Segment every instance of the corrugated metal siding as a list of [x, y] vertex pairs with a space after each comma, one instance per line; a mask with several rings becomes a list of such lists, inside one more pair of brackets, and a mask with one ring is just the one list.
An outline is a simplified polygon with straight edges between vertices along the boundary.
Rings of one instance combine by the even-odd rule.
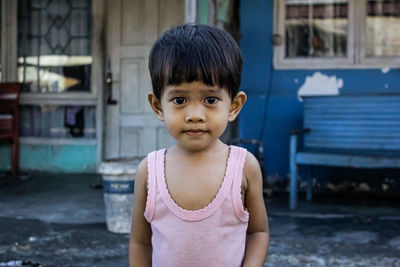
[[341, 96], [319, 97], [306, 97], [304, 100], [304, 128], [311, 128], [311, 132], [305, 136], [304, 142], [306, 147], [316, 148], [320, 147], [338, 149], [361, 150], [400, 150], [400, 96]]

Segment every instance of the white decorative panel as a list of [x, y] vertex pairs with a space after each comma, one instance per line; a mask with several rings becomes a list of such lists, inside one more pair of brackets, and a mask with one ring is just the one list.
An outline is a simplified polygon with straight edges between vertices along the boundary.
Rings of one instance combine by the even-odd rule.
[[120, 145], [120, 155], [123, 157], [129, 157], [136, 156], [141, 153], [140, 152], [141, 139], [142, 134], [141, 133], [143, 129], [140, 127], [123, 127], [121, 128]]
[[132, 59], [123, 59], [122, 62], [121, 90], [121, 113], [132, 113], [137, 112], [141, 110], [143, 99], [141, 98], [140, 85], [140, 71], [141, 69], [140, 64], [140, 60]]

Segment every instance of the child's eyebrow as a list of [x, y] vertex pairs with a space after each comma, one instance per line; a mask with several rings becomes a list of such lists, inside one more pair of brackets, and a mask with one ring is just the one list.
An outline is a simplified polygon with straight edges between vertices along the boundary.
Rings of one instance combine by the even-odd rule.
[[222, 90], [220, 89], [209, 89], [207, 90], [203, 93], [217, 94], [221, 93]]
[[173, 89], [171, 90], [166, 94], [169, 95], [184, 94], [188, 92], [186, 90], [174, 89]]
[[[168, 96], [172, 95], [181, 94], [187, 94], [188, 92], [188, 90], [174, 89], [170, 90], [167, 94]], [[221, 89], [207, 89], [202, 92], [204, 94], [217, 94], [221, 93]]]

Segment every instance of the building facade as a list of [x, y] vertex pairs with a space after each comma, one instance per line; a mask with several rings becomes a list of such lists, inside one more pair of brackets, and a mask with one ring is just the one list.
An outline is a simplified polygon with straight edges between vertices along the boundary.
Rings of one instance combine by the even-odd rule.
[[240, 137], [245, 138], [256, 138], [264, 141], [266, 172], [270, 178], [285, 179], [289, 171], [289, 138], [291, 130], [302, 128], [303, 110], [301, 95], [312, 95], [400, 95], [400, 33], [397, 29], [400, 24], [400, 1], [360, 0], [335, 0], [331, 1], [315, 0], [309, 1], [293, 0], [266, 1], [240, 1], [240, 30], [242, 37], [240, 43], [244, 58], [242, 89], [248, 94], [248, 101], [240, 119]]
[[[248, 100], [240, 116], [238, 124], [230, 127], [226, 140], [233, 136], [248, 139], [262, 140], [264, 144], [266, 177], [285, 179], [288, 173], [289, 151], [289, 134], [291, 130], [302, 128], [302, 95], [348, 95], [400, 94], [400, 30], [400, 3], [396, 0], [241, 0], [145, 0], [87, 0], [83, 1], [63, 0], [1, 0], [1, 81], [22, 81], [24, 90], [21, 96], [21, 170], [72, 172], [96, 172], [98, 164], [104, 159], [140, 157], [155, 149], [169, 145], [172, 141], [162, 125], [153, 115], [146, 101], [146, 94], [152, 90], [147, 67], [147, 58], [152, 44], [162, 32], [172, 26], [187, 22], [195, 22], [211, 24], [228, 29], [239, 42], [244, 58], [242, 88], [248, 95]], [[6, 145], [0, 145], [0, 170], [8, 169], [10, 148]]]

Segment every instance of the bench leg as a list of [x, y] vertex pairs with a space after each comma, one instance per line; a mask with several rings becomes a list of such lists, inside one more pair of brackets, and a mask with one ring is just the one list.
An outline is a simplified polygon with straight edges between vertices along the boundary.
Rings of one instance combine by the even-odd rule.
[[11, 150], [11, 172], [14, 174], [18, 174], [19, 170], [19, 142], [18, 138], [14, 138]]
[[311, 202], [312, 200], [312, 179], [311, 175], [308, 175], [307, 180], [306, 196], [307, 201]]
[[289, 208], [291, 209], [295, 209], [297, 205], [297, 197], [298, 199], [297, 190], [297, 169], [295, 157], [296, 156], [297, 140], [297, 136], [295, 135], [291, 135], [290, 140], [290, 185], [289, 204]]

